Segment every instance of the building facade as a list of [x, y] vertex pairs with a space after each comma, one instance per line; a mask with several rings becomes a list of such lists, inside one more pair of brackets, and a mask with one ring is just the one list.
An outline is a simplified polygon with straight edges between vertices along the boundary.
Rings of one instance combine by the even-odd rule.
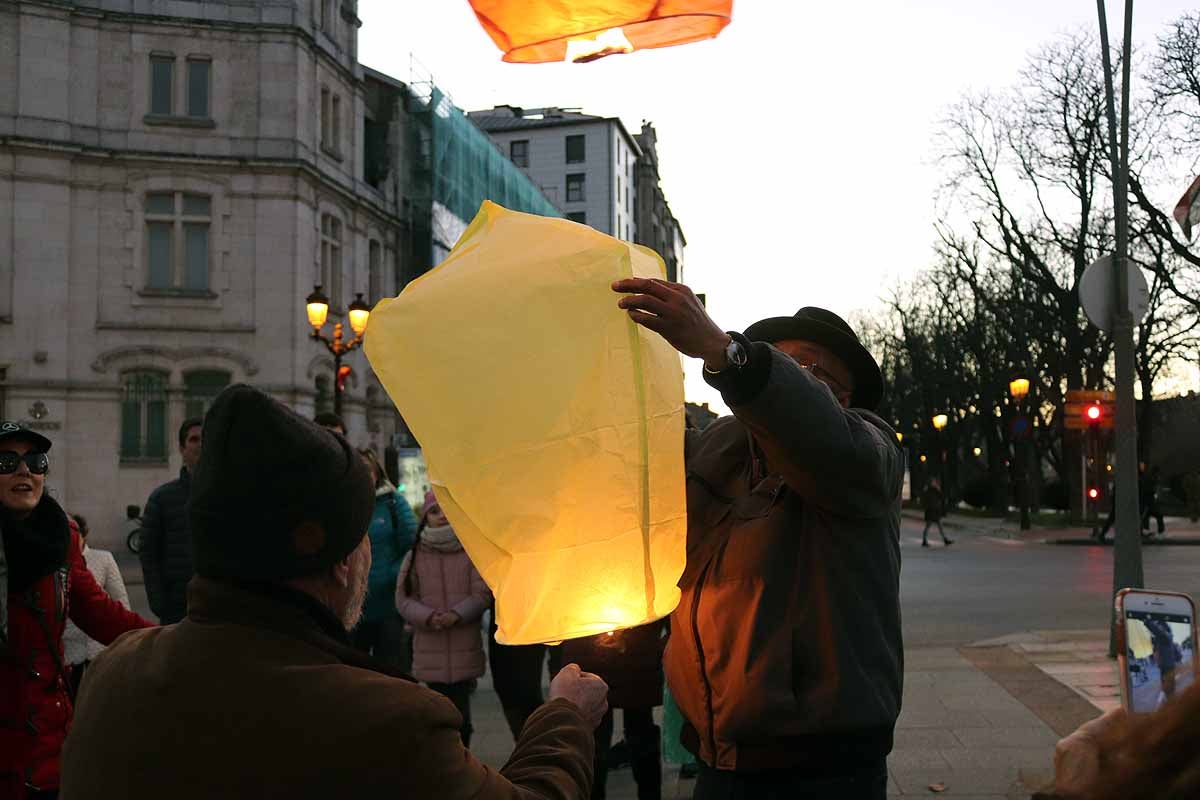
[[[49, 490], [69, 509], [89, 516], [99, 546], [119, 547], [126, 505], [143, 503], [151, 490], [180, 470], [176, 431], [186, 417], [201, 414], [221, 387], [241, 380], [261, 387], [308, 416], [332, 402], [332, 358], [310, 338], [302, 301], [317, 283], [325, 287], [335, 322], [358, 292], [371, 303], [398, 290], [406, 230], [402, 187], [378, 152], [369, 158], [363, 142], [388, 138], [397, 104], [384, 97], [370, 107], [356, 52], [358, 22], [353, 3], [330, 0], [260, 0], [256, 2], [161, 0], [103, 0], [72, 2], [0, 1], [0, 418], [25, 419], [54, 440]], [[393, 408], [360, 353], [350, 354], [345, 413], [354, 443], [383, 447], [395, 426]]]
[[636, 137], [641, 153], [636, 165], [635, 179], [636, 195], [636, 243], [649, 247], [659, 253], [664, 259], [668, 280], [684, 282], [684, 250], [686, 242], [681, 226], [672, 213], [661, 185], [656, 132], [651, 123], [643, 122], [642, 130]]
[[503, 105], [487, 110], [469, 112], [468, 117], [488, 134], [515, 165], [524, 169], [547, 197], [562, 209], [567, 218], [586, 224], [606, 234], [628, 241], [635, 241], [636, 232], [634, 183], [635, 168], [640, 152], [636, 139], [629, 134], [619, 119], [594, 116], [557, 108], [529, 109]]

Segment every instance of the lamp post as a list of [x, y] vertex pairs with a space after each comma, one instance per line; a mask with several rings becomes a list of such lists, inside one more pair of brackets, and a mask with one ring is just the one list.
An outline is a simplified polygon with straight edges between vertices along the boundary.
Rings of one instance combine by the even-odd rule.
[[332, 338], [328, 338], [321, 332], [326, 322], [329, 310], [329, 302], [320, 285], [316, 285], [313, 291], [306, 299], [306, 310], [309, 323], [313, 327], [312, 338], [322, 343], [334, 357], [334, 413], [340, 416], [342, 412], [343, 385], [342, 364], [343, 356], [361, 346], [370, 314], [370, 310], [359, 292], [347, 310], [351, 328], [355, 335], [351, 340], [343, 340], [343, 323], [335, 322]]
[[940, 455], [939, 472], [939, 478], [942, 485], [943, 496], [948, 498], [950, 493], [946, 484], [946, 468], [947, 452], [945, 446], [944, 435], [943, 431], [947, 427], [949, 419], [947, 414], [943, 413], [934, 414], [931, 420], [932, 424], [938, 435]]
[[1025, 531], [1031, 529], [1028, 492], [1028, 440], [1032, 432], [1031, 420], [1024, 412], [1023, 404], [1030, 390], [1030, 382], [1028, 378], [1018, 376], [1009, 382], [1009, 391], [1018, 410], [1010, 424], [1010, 433], [1016, 447], [1017, 499], [1020, 515], [1020, 530]]

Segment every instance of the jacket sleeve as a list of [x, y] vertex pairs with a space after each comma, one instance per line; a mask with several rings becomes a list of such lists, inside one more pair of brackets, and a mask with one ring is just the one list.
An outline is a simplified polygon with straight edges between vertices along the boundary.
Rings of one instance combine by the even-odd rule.
[[407, 594], [404, 588], [405, 579], [412, 566], [412, 560], [413, 554], [411, 550], [403, 560], [397, 579], [395, 595], [397, 611], [411, 624], [416, 627], [427, 629], [429, 621], [436, 610], [426, 605], [419, 600]]
[[141, 546], [139, 558], [143, 571], [145, 589], [151, 610], [160, 617], [164, 611], [165, 587], [164, 581], [165, 533], [163, 514], [157, 490], [150, 495], [146, 503], [141, 524]]
[[105, 564], [105, 578], [102, 587], [106, 594], [128, 609], [131, 607], [129, 602], [128, 593], [122, 575], [113, 555], [106, 552], [103, 557]]
[[86, 635], [106, 646], [126, 631], [155, 626], [111, 598], [102, 589], [86, 566], [78, 534], [73, 533], [68, 560], [70, 593], [68, 601], [69, 617]]
[[478, 621], [482, 616], [484, 612], [492, 603], [492, 594], [476, 568], [472, 565], [470, 569], [470, 592], [468, 596], [450, 609], [458, 614], [463, 622], [468, 623]]
[[705, 376], [709, 383], [720, 389], [735, 416], [750, 430], [773, 470], [779, 471], [790, 488], [814, 504], [838, 515], [870, 518], [887, 512], [899, 498], [903, 472], [902, 452], [881, 423], [877, 425], [855, 410], [842, 408], [829, 388], [790, 358], [761, 342], [749, 346], [749, 363], [732, 378]]
[[498, 772], [485, 766], [463, 747], [457, 727], [439, 726], [423, 739], [422, 752], [418, 756], [422, 769], [413, 791], [406, 792], [405, 796], [437, 796], [446, 800], [577, 800], [590, 796], [593, 773], [594, 743], [590, 725], [574, 705], [564, 700], [555, 700], [541, 707], [530, 716], [508, 762]]

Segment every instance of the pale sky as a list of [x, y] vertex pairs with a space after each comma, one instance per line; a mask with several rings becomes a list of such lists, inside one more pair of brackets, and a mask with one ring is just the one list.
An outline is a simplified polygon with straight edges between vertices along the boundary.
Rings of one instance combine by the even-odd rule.
[[[898, 279], [927, 264], [933, 243], [934, 193], [940, 175], [932, 159], [932, 133], [943, 111], [966, 91], [1010, 86], [1029, 51], [1067, 29], [1097, 30], [1096, 4], [1090, 0], [871, 0], [813, 3], [796, 0], [735, 0], [733, 21], [716, 40], [604, 59], [590, 64], [508, 65], [476, 21], [467, 0], [360, 0], [359, 61], [406, 82], [410, 80], [410, 52], [462, 109], [471, 110], [507, 103], [527, 107], [556, 106], [621, 118], [632, 134], [648, 119], [657, 128], [662, 186], [687, 238], [684, 279], [697, 291], [707, 293], [710, 314], [725, 329], [741, 329], [761, 317], [792, 314], [804, 305], [821, 305], [843, 315], [873, 307]], [[1196, 5], [1183, 0], [1139, 0], [1134, 7], [1134, 44], [1149, 46], [1169, 22]], [[688, 371], [688, 399], [719, 403], [719, 397], [698, 379], [695, 364]], [[1107, 3], [1113, 44], [1120, 41], [1123, 3]]]

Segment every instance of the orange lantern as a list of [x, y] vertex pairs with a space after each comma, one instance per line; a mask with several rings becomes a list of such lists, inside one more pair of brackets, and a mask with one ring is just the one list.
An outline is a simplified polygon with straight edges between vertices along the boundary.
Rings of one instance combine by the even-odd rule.
[[607, 2], [572, 0], [469, 0], [481, 24], [495, 43], [504, 52], [503, 61], [515, 63], [538, 63], [562, 61], [585, 63], [605, 56], [637, 50], [672, 46], [715, 37], [731, 20], [732, 0], [614, 0]]

